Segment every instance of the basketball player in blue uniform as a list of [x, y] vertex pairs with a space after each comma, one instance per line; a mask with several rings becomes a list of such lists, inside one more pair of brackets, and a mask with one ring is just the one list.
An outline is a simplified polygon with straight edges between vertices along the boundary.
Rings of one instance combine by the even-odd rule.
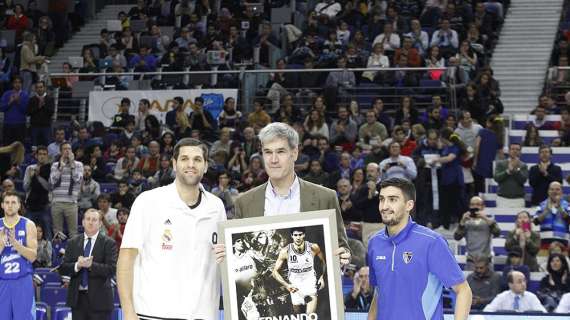
[[[279, 256], [275, 264], [272, 275], [280, 283], [291, 293], [291, 299], [293, 307], [293, 312], [297, 314], [301, 313], [301, 307], [306, 304], [305, 314], [310, 314], [315, 313], [317, 308], [317, 290], [323, 289], [325, 285], [324, 277], [326, 266], [324, 255], [318, 244], [312, 243], [305, 241], [305, 228], [291, 228], [291, 234], [293, 242], [281, 249]], [[314, 259], [315, 255], [319, 258], [322, 266], [322, 274], [317, 278], [316, 271], [314, 267]], [[288, 282], [283, 278], [279, 272], [284, 262], [287, 262], [288, 272]], [[309, 298], [308, 302], [304, 299]]]
[[35, 302], [32, 278], [33, 272], [32, 262], [37, 258], [37, 242], [36, 227], [32, 221], [20, 215], [22, 208], [22, 202], [18, 195], [12, 192], [6, 192], [2, 200], [1, 206], [6, 216], [0, 220], [0, 320], [35, 320]]

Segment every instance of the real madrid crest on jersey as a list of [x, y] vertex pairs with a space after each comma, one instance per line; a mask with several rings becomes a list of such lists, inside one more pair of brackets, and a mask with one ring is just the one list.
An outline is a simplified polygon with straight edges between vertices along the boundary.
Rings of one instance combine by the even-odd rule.
[[413, 255], [413, 253], [411, 252], [405, 252], [402, 254], [404, 263], [408, 264], [412, 261]]
[[171, 232], [169, 229], [165, 229], [162, 235], [162, 249], [165, 250], [171, 250], [173, 246], [172, 247], [172, 243], [173, 237]]

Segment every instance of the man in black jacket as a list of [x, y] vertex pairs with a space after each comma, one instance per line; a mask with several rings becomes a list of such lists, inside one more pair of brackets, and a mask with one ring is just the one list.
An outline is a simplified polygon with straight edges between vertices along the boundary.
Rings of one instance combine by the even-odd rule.
[[49, 143], [48, 139], [52, 136], [51, 130], [52, 118], [55, 108], [54, 98], [46, 93], [46, 84], [42, 81], [37, 81], [35, 87], [36, 95], [30, 98], [28, 103], [27, 114], [30, 118], [32, 141], [32, 145], [36, 146], [39, 145], [43, 145], [47, 146]]
[[101, 227], [101, 214], [95, 209], [89, 209], [85, 212], [82, 224], [85, 230], [83, 234], [76, 235], [68, 242], [64, 260], [59, 270], [60, 274], [71, 277], [69, 285], [66, 305], [72, 308], [72, 319], [91, 320], [110, 320], [113, 307], [113, 293], [110, 279], [116, 274], [117, 252], [115, 241], [99, 231]]
[[43, 228], [46, 239], [52, 239], [52, 231], [51, 216], [49, 210], [49, 178], [51, 170], [51, 164], [49, 160], [48, 151], [46, 146], [38, 146], [36, 152], [37, 163], [28, 166], [25, 171], [23, 185], [26, 195], [26, 200], [25, 202], [27, 211], [26, 216], [35, 222], [40, 224]]
[[362, 238], [365, 248], [367, 248], [369, 238], [385, 226], [382, 223], [382, 218], [379, 211], [379, 200], [378, 196], [380, 188], [379, 186], [380, 174], [378, 163], [369, 163], [366, 168], [367, 182], [361, 186], [352, 199], [353, 205], [356, 210], [362, 214]]
[[547, 194], [550, 183], [556, 181], [562, 183], [562, 172], [561, 167], [551, 162], [552, 149], [547, 145], [543, 145], [539, 147], [539, 163], [531, 168], [529, 174], [529, 183], [533, 189], [531, 200], [531, 205], [534, 206], [538, 205], [547, 198]]

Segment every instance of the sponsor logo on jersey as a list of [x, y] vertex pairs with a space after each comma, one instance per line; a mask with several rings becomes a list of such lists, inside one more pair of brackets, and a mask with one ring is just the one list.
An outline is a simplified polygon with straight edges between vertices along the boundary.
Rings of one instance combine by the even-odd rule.
[[16, 259], [20, 258], [20, 255], [18, 254], [11, 254], [7, 256], [3, 256], [0, 261], [0, 264], [5, 264], [3, 263], [9, 262]]
[[25, 236], [25, 230], [19, 230], [18, 232], [18, 236]]
[[408, 264], [412, 261], [413, 255], [413, 253], [411, 252], [404, 252], [402, 256], [403, 258], [404, 263]]
[[376, 256], [376, 260], [386, 260], [386, 256]]
[[162, 249], [165, 250], [172, 250], [173, 247], [172, 244], [173, 237], [171, 232], [169, 229], [165, 229], [162, 236]]

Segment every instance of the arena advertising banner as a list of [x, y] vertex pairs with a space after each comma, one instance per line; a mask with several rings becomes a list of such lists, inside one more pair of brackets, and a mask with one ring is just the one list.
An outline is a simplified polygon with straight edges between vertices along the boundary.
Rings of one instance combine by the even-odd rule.
[[227, 255], [222, 267], [224, 310], [224, 318], [234, 320], [344, 320], [344, 308], [340, 275], [339, 258], [332, 254], [337, 245], [335, 210], [323, 210], [290, 215], [231, 220], [219, 224], [220, 241], [225, 244]]
[[216, 119], [222, 109], [225, 99], [231, 97], [237, 100], [238, 93], [238, 89], [192, 89], [188, 90], [158, 90], [116, 91], [91, 91], [89, 95], [89, 102], [88, 121], [100, 121], [106, 126], [112, 125], [112, 117], [117, 113], [121, 100], [126, 97], [131, 100], [130, 114], [135, 115], [138, 113], [138, 102], [142, 99], [149, 99], [151, 107], [151, 114], [155, 115], [160, 122], [164, 123], [167, 111], [172, 110], [173, 98], [179, 96], [185, 100], [184, 105], [188, 113], [191, 113], [194, 100], [197, 97], [204, 97], [204, 108], [209, 111]]

